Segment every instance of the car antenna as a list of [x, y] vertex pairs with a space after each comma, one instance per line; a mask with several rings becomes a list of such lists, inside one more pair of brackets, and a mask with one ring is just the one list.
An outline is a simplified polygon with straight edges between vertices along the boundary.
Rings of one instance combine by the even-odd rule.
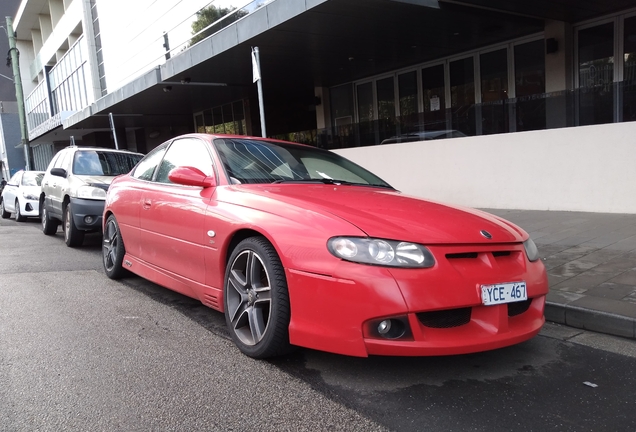
[[74, 136], [70, 136], [70, 141], [71, 147], [76, 147], [76, 145], [75, 141]]

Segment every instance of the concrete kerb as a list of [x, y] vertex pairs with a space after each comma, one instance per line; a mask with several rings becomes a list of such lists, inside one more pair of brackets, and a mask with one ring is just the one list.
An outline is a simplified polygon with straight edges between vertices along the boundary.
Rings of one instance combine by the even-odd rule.
[[551, 302], [546, 302], [545, 313], [546, 320], [548, 321], [573, 327], [626, 338], [636, 339], [636, 318], [632, 318], [610, 313], [570, 305]]

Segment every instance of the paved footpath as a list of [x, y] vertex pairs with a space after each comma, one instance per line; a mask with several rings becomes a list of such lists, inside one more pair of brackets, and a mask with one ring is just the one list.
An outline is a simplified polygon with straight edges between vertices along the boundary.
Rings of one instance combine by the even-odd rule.
[[561, 324], [608, 334], [636, 339], [636, 214], [618, 214], [575, 212], [484, 209], [520, 226], [528, 232], [537, 245], [548, 273], [550, 292], [547, 298], [546, 319]]

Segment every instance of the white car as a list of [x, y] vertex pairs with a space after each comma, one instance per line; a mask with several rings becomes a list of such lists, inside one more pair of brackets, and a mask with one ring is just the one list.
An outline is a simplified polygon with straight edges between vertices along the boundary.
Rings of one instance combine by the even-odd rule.
[[29, 217], [39, 217], [39, 198], [42, 180], [44, 176], [44, 171], [27, 171], [21, 170], [14, 174], [5, 186], [2, 192], [0, 206], [0, 214], [2, 218], [6, 219], [10, 217], [11, 213], [15, 213], [16, 221], [21, 222], [25, 221]]
[[53, 157], [45, 173], [39, 197], [43, 233], [47, 235], [55, 235], [60, 222], [63, 227], [67, 246], [72, 247], [82, 246], [85, 233], [100, 231], [102, 226], [102, 216], [104, 209], [104, 202], [109, 185], [116, 176], [128, 173], [144, 155], [128, 151], [105, 148], [72, 146], [61, 150]]

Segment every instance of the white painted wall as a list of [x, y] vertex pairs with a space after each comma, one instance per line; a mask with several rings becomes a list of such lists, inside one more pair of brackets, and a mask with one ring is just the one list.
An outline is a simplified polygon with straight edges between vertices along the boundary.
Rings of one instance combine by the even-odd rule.
[[375, 173], [399, 190], [408, 194], [459, 205], [482, 208], [581, 211], [617, 213], [636, 213], [636, 122], [623, 123], [462, 138], [336, 150], [340, 154]]

